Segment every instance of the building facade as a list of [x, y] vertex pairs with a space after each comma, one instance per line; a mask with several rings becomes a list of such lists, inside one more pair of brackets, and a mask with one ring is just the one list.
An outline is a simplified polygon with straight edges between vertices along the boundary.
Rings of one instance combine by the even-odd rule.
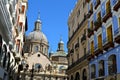
[[[59, 59], [59, 62], [60, 63], [53, 61], [52, 60], [48, 55], [49, 44], [47, 38], [43, 32], [42, 31], [42, 23], [40, 19], [40, 14], [38, 14], [38, 17], [36, 21], [35, 22], [35, 26], [33, 31], [28, 34], [30, 35], [26, 36], [26, 38], [24, 48], [24, 56], [22, 60], [23, 70], [22, 70], [20, 75], [22, 80], [30, 80], [28, 79], [35, 80], [63, 80], [67, 79], [67, 75], [65, 73], [65, 69], [67, 65], [66, 61], [63, 63], [62, 64]], [[62, 58], [58, 58], [62, 60], [64, 60], [65, 55], [64, 48], [63, 50], [64, 45], [63, 43], [59, 43], [59, 48], [61, 48], [57, 50], [59, 50], [58, 54], [60, 53], [64, 55], [62, 56], [57, 56], [57, 54], [56, 52], [53, 56], [52, 54], [51, 57], [52, 59], [53, 57], [54, 56], [55, 59], [55, 54], [56, 54], [56, 58], [60, 57], [64, 57]], [[55, 62], [54, 64], [52, 63]], [[65, 68], [64, 66], [65, 64]], [[60, 67], [62, 68], [59, 68]]]
[[68, 35], [69, 33], [68, 38], [68, 45], [67, 43], [68, 51], [68, 56], [67, 54], [68, 60], [68, 67], [67, 72], [69, 79], [70, 80], [89, 80], [89, 70], [87, 57], [90, 55], [87, 53], [88, 47], [87, 48], [88, 42], [87, 33], [88, 19], [87, 21], [88, 13], [87, 15], [88, 10], [87, 12], [88, 8], [87, 5], [88, 5], [86, 0], [78, 0], [78, 1], [75, 6], [75, 7], [71, 13], [70, 14], [68, 21], [68, 33], [69, 31]]
[[[18, 53], [16, 51], [16, 43], [18, 35], [21, 36], [19, 35], [23, 36], [24, 33], [26, 28], [28, 27], [26, 25], [25, 27], [26, 19], [27, 1], [23, 0], [19, 1], [21, 0], [1, 0], [0, 3], [0, 17], [1, 15], [0, 22], [0, 80], [8, 80], [13, 79], [15, 80], [17, 78], [19, 63], [20, 60], [17, 59], [18, 56], [17, 55]], [[18, 17], [20, 14], [19, 9], [22, 9], [22, 4], [26, 5], [25, 6], [23, 12], [24, 10], [24, 16], [21, 18], [25, 20], [21, 21], [23, 22], [23, 28], [22, 28], [23, 32], [21, 35], [20, 32], [18, 28], [22, 27], [20, 26], [19, 27], [19, 22]], [[18, 47], [17, 48], [18, 49], [22, 50], [22, 46]], [[19, 54], [21, 55], [22, 52], [20, 50]], [[23, 40], [22, 36], [20, 39]], [[22, 43], [24, 42], [22, 41], [21, 41]]]
[[120, 44], [119, 46], [120, 40], [119, 34], [120, 32], [120, 8], [119, 10], [120, 5], [120, 1], [118, 0], [86, 0], [88, 3], [88, 11], [89, 15], [88, 24], [88, 33], [89, 40], [88, 45], [90, 56], [88, 58], [90, 62], [89, 63], [90, 76], [90, 80], [119, 80], [120, 76], [120, 62], [119, 64], [120, 58]]

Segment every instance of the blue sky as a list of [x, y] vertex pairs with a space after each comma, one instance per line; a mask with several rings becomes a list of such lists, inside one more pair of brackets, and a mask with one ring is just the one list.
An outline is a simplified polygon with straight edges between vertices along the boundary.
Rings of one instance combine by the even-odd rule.
[[40, 13], [40, 18], [42, 22], [42, 32], [46, 35], [49, 42], [49, 47], [50, 45], [49, 49], [51, 50], [52, 48], [52, 51], [56, 51], [57, 49], [58, 43], [60, 40], [61, 35], [62, 37], [63, 42], [64, 40], [64, 47], [65, 51], [67, 51], [67, 47], [68, 35], [68, 27], [67, 23], [69, 15], [69, 14], [74, 7], [77, 0], [28, 0], [28, 9], [27, 13], [28, 21], [28, 31], [26, 32], [27, 36], [32, 30], [33, 32], [34, 26], [34, 22], [36, 21], [38, 14], [39, 11]]

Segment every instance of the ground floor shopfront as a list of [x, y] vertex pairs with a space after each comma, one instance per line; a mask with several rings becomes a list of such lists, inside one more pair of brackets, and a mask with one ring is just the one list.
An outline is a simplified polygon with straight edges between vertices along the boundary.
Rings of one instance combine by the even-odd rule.
[[89, 70], [90, 77], [90, 80], [120, 80], [120, 46], [118, 46], [114, 47], [114, 48], [107, 51], [93, 59], [89, 62], [89, 68], [90, 72]]

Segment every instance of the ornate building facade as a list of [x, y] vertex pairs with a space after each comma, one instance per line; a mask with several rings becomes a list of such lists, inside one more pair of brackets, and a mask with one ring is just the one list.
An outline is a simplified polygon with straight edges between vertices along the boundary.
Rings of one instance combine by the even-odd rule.
[[89, 69], [88, 65], [89, 63], [87, 59], [87, 58], [89, 55], [89, 53], [87, 53], [88, 49], [87, 45], [88, 45], [87, 29], [88, 23], [87, 19], [88, 17], [87, 11], [88, 9], [86, 0], [78, 0], [78, 1], [75, 6], [75, 7], [71, 13], [70, 14], [68, 21], [68, 33], [69, 31], [68, 35], [69, 33], [68, 38], [68, 45], [67, 43], [68, 51], [68, 56], [67, 54], [68, 60], [68, 67], [67, 72], [69, 79], [70, 80], [89, 80]]
[[56, 79], [57, 80], [67, 80], [68, 78], [67, 73], [66, 75], [67, 66], [68, 68], [67, 54], [64, 50], [64, 43], [61, 39], [60, 42], [58, 44], [58, 48], [56, 52], [51, 52], [50, 55], [50, 59], [52, 63], [54, 72]]
[[88, 46], [90, 55], [89, 58], [90, 62], [89, 63], [90, 76], [90, 80], [119, 80], [120, 76], [120, 62], [119, 64], [120, 58], [120, 36], [119, 38], [120, 34], [120, 1], [118, 0], [87, 0], [88, 4], [88, 13], [92, 15], [89, 16], [88, 23], [88, 29], [89, 33], [88, 35], [89, 39]]
[[[20, 61], [22, 54], [22, 48], [24, 47], [22, 47], [24, 43], [24, 34], [27, 29], [27, 22], [26, 24], [27, 20], [26, 16], [27, 4], [27, 0], [1, 0], [0, 3], [0, 17], [1, 15], [0, 22], [0, 80], [6, 80], [15, 79], [13, 80], [17, 79], [18, 73], [20, 62]], [[16, 41], [20, 41], [19, 44], [19, 46], [15, 46], [19, 43]]]
[[[52, 59], [49, 58], [48, 53], [49, 46], [47, 38], [43, 32], [42, 33], [41, 27], [42, 29], [42, 24], [40, 19], [40, 15], [38, 15], [38, 17], [35, 23], [35, 27], [33, 31], [29, 33], [29, 34], [26, 38], [24, 48], [24, 56], [22, 62], [23, 67], [23, 71], [21, 71], [21, 78], [24, 80], [32, 79], [37, 80], [60, 80], [67, 79], [67, 75], [66, 77], [65, 73], [63, 75], [62, 71], [65, 72], [65, 70], [65, 66], [64, 69], [64, 70], [62, 70], [60, 74], [59, 70], [63, 69], [63, 68], [60, 69], [57, 68], [56, 64], [53, 64], [54, 60], [53, 62]], [[64, 48], [63, 50], [64, 45], [63, 43], [59, 43], [59, 46], [60, 50], [59, 48], [60, 53], [64, 54], [63, 55], [63, 57], [65, 57]], [[66, 63], [59, 63], [59, 67], [60, 65], [63, 66], [68, 64]], [[51, 56], [52, 57], [55, 55]], [[56, 54], [57, 56], [57, 53]], [[64, 58], [63, 59], [64, 61]]]

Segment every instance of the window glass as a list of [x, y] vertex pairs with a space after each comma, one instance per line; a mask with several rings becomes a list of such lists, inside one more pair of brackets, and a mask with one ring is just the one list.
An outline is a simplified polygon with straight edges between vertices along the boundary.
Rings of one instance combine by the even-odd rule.
[[106, 30], [104, 26], [102, 28], [102, 37], [103, 43], [105, 43], [106, 35]]
[[101, 6], [101, 14], [103, 18], [105, 14], [106, 13], [105, 8], [106, 10], [105, 6], [105, 2], [103, 2]]

